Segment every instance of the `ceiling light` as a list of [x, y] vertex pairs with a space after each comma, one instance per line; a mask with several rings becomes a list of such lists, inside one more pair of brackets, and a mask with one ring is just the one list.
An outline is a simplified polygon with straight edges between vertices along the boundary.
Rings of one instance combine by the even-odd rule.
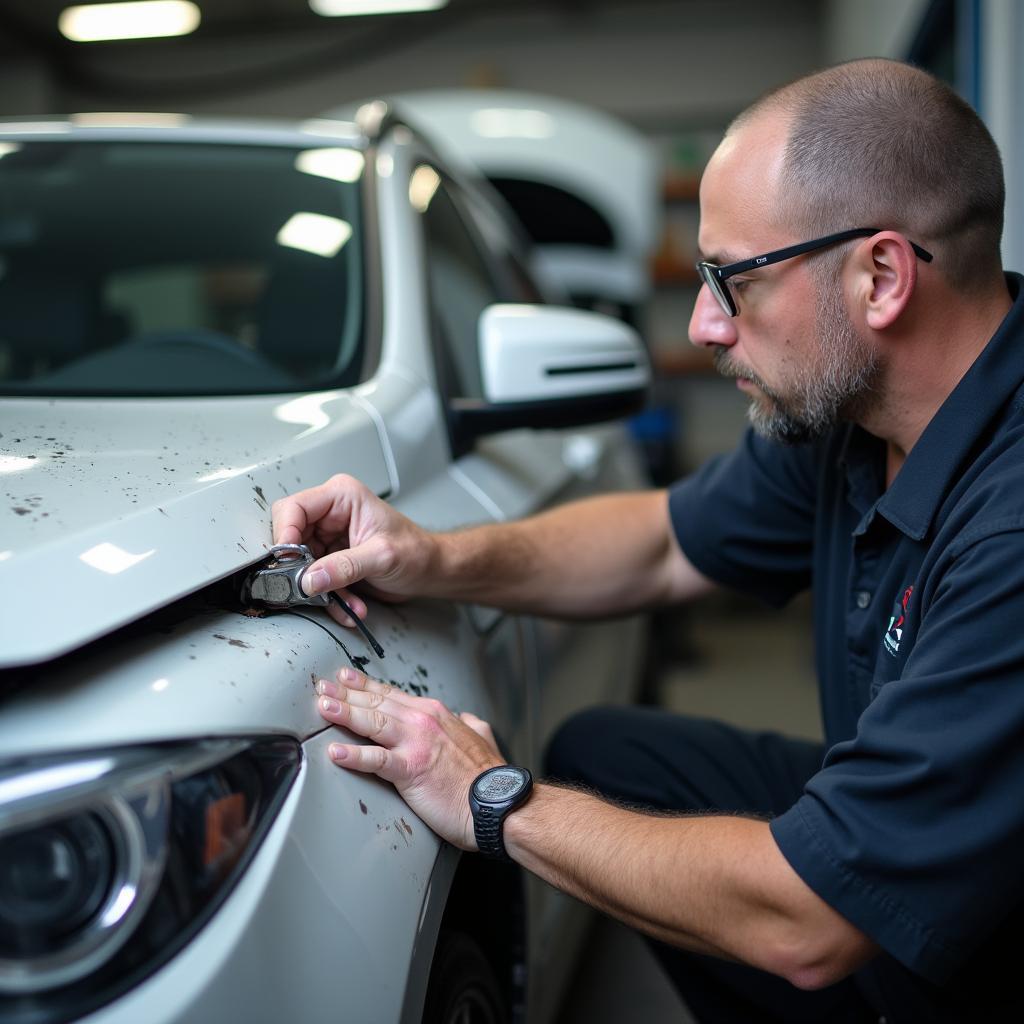
[[309, 6], [314, 13], [327, 17], [373, 15], [420, 12], [440, 9], [448, 4], [448, 0], [309, 0]]
[[178, 36], [193, 32], [200, 23], [200, 11], [197, 5], [189, 0], [137, 0], [128, 2], [73, 6], [64, 10], [59, 17], [58, 26], [61, 33], [71, 41], [86, 42]]

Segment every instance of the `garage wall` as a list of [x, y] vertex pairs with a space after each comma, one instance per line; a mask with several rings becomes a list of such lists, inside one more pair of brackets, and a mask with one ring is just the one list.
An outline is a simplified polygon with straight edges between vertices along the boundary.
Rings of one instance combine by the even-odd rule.
[[1007, 190], [1003, 244], [1003, 265], [1012, 270], [1024, 270], [1024, 130], [1020, 123], [1021, 99], [1024, 95], [1024, 74], [1020, 59], [1024, 42], [1024, 11], [1016, 0], [983, 0], [981, 7], [981, 59], [983, 74], [980, 109], [1002, 154]]
[[828, 0], [824, 18], [824, 49], [826, 62], [831, 63], [867, 56], [903, 58], [932, 0], [857, 0], [856, 4], [847, 0]]

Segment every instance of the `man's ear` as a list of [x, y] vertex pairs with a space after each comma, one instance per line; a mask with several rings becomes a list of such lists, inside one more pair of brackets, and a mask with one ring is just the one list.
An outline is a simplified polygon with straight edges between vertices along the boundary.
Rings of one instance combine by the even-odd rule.
[[866, 324], [873, 330], [886, 330], [904, 313], [916, 286], [918, 269], [918, 260], [908, 240], [898, 232], [884, 231], [865, 240], [855, 251], [853, 264], [857, 278], [857, 293], [862, 305]]

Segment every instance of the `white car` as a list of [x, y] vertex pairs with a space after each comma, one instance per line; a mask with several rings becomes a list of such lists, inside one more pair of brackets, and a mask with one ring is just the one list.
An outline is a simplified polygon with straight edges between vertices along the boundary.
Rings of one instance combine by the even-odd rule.
[[386, 784], [332, 766], [325, 747], [337, 733], [316, 714], [313, 685], [349, 660], [413, 693], [427, 693], [490, 720], [511, 758], [539, 770], [544, 741], [564, 715], [589, 702], [627, 698], [642, 661], [643, 630], [637, 620], [570, 626], [439, 602], [371, 603], [367, 623], [385, 654], [309, 605], [271, 613], [243, 602], [245, 580], [268, 559], [271, 502], [341, 471], [356, 476], [415, 520], [436, 529], [514, 517], [587, 493], [644, 484], [625, 432], [606, 422], [637, 407], [649, 375], [643, 348], [627, 326], [594, 314], [548, 306], [526, 270], [513, 227], [472, 182], [449, 174], [426, 143], [377, 104], [351, 122], [243, 126], [144, 116], [0, 124], [0, 750], [0, 1020], [27, 1024], [325, 1020], [366, 1022], [548, 1020], [555, 1010], [578, 928], [565, 898], [507, 868], [443, 845]]

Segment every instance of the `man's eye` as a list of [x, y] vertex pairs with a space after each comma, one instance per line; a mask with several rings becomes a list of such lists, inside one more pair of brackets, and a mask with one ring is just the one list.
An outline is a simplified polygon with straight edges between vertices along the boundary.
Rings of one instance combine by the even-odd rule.
[[749, 279], [733, 278], [729, 281], [731, 285], [736, 292], [742, 292], [744, 288], [747, 284], [751, 283]]

